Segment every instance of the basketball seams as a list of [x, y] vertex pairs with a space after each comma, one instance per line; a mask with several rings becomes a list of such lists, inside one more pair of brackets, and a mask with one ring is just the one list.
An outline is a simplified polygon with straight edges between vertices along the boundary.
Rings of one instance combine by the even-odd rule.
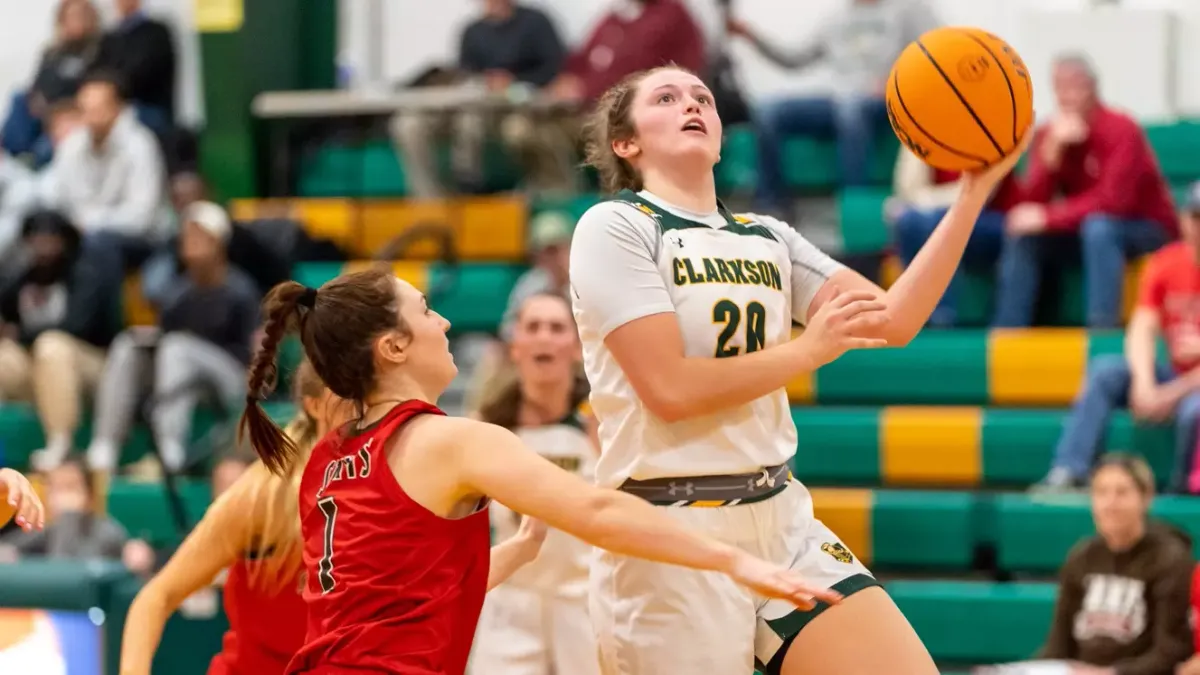
[[1019, 141], [1017, 127], [1017, 106], [1014, 89], [1006, 68], [990, 47], [976, 36], [966, 31], [956, 31], [960, 34], [965, 36], [976, 43], [987, 52], [999, 67], [1009, 93], [1011, 106], [1011, 122], [1013, 145], [1014, 149]]
[[893, 85], [893, 90], [896, 100], [914, 128], [927, 138], [931, 142], [947, 152], [966, 159], [977, 162], [983, 167], [989, 164], [988, 160], [978, 156], [954, 148], [944, 143], [931, 134], [918, 122], [905, 103], [898, 80], [899, 72], [894, 72], [891, 78]]
[[[979, 117], [973, 108], [954, 84], [952, 80], [925, 46], [920, 39], [913, 43], [918, 47], [954, 94], [1000, 156], [997, 160], [1005, 155], [1005, 152]], [[997, 67], [1003, 67], [997, 62]]]

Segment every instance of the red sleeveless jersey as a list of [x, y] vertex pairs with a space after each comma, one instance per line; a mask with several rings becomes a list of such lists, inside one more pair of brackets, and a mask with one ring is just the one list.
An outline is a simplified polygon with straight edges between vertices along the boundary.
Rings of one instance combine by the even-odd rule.
[[490, 532], [486, 507], [458, 521], [438, 517], [406, 496], [386, 462], [389, 439], [408, 421], [420, 414], [445, 414], [437, 407], [412, 400], [396, 406], [379, 422], [351, 437], [337, 430], [318, 442], [305, 468], [300, 488], [300, 514], [304, 541], [305, 599], [309, 610], [306, 642], [288, 666], [289, 675], [463, 675], [486, 590], [490, 561]]
[[221, 651], [210, 662], [208, 675], [283, 675], [290, 660], [303, 643], [306, 629], [306, 608], [300, 592], [298, 576], [274, 588], [264, 589], [251, 584], [247, 562], [242, 560], [230, 567], [223, 591], [223, 602], [230, 629], [224, 635]]

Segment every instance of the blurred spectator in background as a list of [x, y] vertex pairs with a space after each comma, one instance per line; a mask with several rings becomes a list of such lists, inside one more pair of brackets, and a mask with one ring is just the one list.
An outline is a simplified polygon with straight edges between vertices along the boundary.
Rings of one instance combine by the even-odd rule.
[[532, 266], [519, 277], [509, 296], [500, 329], [501, 337], [505, 340], [509, 339], [520, 308], [530, 296], [550, 293], [568, 297], [569, 282], [568, 277], [570, 242], [573, 234], [573, 224], [566, 213], [551, 210], [541, 212], [530, 221], [530, 233], [528, 243]]
[[764, 57], [787, 69], [804, 69], [824, 63], [832, 69], [834, 90], [827, 96], [792, 97], [764, 104], [755, 114], [759, 142], [758, 207], [774, 213], [785, 213], [787, 196], [782, 164], [783, 146], [788, 136], [810, 136], [837, 140], [841, 184], [855, 186], [866, 184], [876, 135], [889, 133], [884, 97], [886, 81], [894, 62], [906, 45], [940, 23], [924, 0], [855, 0], [816, 27], [809, 42], [793, 52], [772, 46], [746, 23], [731, 17], [727, 27], [732, 35], [745, 37]]
[[582, 112], [604, 92], [625, 77], [637, 71], [673, 64], [697, 73], [703, 72], [707, 62], [706, 49], [702, 32], [684, 4], [678, 0], [615, 0], [611, 10], [600, 18], [581, 47], [569, 54], [561, 74], [550, 84], [547, 93], [550, 98], [573, 110], [523, 130], [518, 147], [525, 157], [543, 157], [538, 165], [552, 169], [537, 179], [541, 189], [556, 192], [568, 192], [576, 189], [579, 136], [582, 123]]
[[56, 103], [74, 98], [84, 78], [97, 62], [101, 55], [102, 35], [98, 13], [89, 0], [61, 0], [57, 9], [53, 42], [43, 52], [34, 80], [29, 89], [13, 96], [8, 115], [0, 132], [0, 147], [15, 156], [33, 153], [36, 166], [43, 165], [49, 161], [52, 151], [51, 144], [44, 134], [47, 111]]
[[132, 103], [138, 119], [157, 134], [165, 134], [173, 125], [177, 61], [176, 50], [170, 30], [166, 24], [148, 17], [143, 10], [141, 0], [115, 0], [119, 23], [104, 36], [100, 67], [116, 72], [123, 87], [121, 95]]
[[56, 559], [99, 559], [120, 560], [128, 535], [124, 528], [114, 520], [97, 512], [97, 501], [93, 486], [82, 463], [75, 459], [67, 459], [47, 474], [47, 523], [44, 530], [27, 532], [15, 531], [5, 535], [0, 541], [0, 561], [12, 563], [24, 558], [41, 557]]
[[88, 250], [83, 246], [79, 232], [63, 215], [52, 211], [38, 211], [25, 218], [21, 237], [29, 255], [25, 268], [0, 290], [0, 398], [34, 402], [46, 437], [46, 447], [34, 453], [30, 461], [38, 470], [47, 470], [60, 464], [70, 451], [80, 420], [81, 397], [93, 389], [103, 368], [104, 350], [118, 331], [120, 281], [102, 250]]
[[112, 75], [98, 74], [88, 79], [79, 92], [78, 101], [84, 125], [65, 138], [56, 153], [42, 190], [47, 206], [63, 210], [80, 229], [90, 244], [107, 248], [127, 268], [136, 268], [147, 258], [166, 225], [165, 193], [166, 181], [160, 147], [153, 134], [138, 121], [121, 97], [119, 85]]
[[19, 161], [9, 155], [0, 153], [0, 286], [11, 272], [20, 267], [21, 237], [21, 230], [24, 217], [36, 206], [38, 199], [38, 189], [35, 174]]
[[194, 202], [185, 209], [178, 251], [186, 272], [164, 294], [157, 328], [130, 328], [114, 340], [96, 396], [94, 434], [87, 452], [88, 463], [95, 471], [110, 472], [116, 468], [120, 451], [144, 399], [143, 382], [149, 380], [153, 394], [149, 417], [157, 446], [166, 468], [176, 472], [184, 466], [193, 413], [203, 395], [212, 393], [227, 411], [237, 408], [245, 395], [245, 374], [259, 320], [258, 310], [262, 295], [254, 283], [243, 271], [229, 264], [226, 250], [232, 226], [223, 208], [210, 202]]
[[1154, 478], [1147, 464], [1139, 457], [1116, 453], [1102, 457], [1091, 481], [1092, 512], [1097, 535], [1079, 542], [1070, 552], [1059, 574], [1060, 584], [1052, 625], [1041, 658], [1077, 662], [1082, 668], [1071, 672], [1094, 672], [1085, 668], [1112, 668], [1098, 673], [1167, 674], [1192, 654], [1192, 636], [1188, 621], [1188, 592], [1194, 565], [1189, 545], [1180, 531], [1147, 520], [1154, 492]]
[[[467, 26], [461, 37], [458, 65], [464, 75], [476, 81], [492, 93], [505, 93], [517, 88], [542, 89], [556, 77], [561, 67], [565, 50], [554, 24], [543, 11], [510, 0], [483, 0], [484, 15]], [[527, 112], [518, 111], [506, 114], [502, 119], [492, 119], [481, 111], [464, 111], [449, 115], [400, 112], [391, 123], [397, 150], [407, 171], [408, 186], [414, 197], [433, 198], [444, 196], [447, 190], [438, 177], [437, 143], [450, 135], [452, 142], [451, 164], [457, 184], [466, 191], [479, 191], [483, 186], [483, 149], [486, 138], [493, 128], [498, 128], [502, 142], [514, 151], [532, 123]], [[529, 174], [534, 177], [548, 170], [535, 163], [529, 167]], [[574, 166], [551, 166], [554, 170], [572, 172]]]
[[1100, 101], [1096, 74], [1084, 56], [1060, 56], [1053, 67], [1053, 85], [1060, 113], [1038, 131], [1029, 154], [1030, 166], [1023, 185], [1025, 203], [1017, 205], [1007, 214], [1006, 227], [1009, 239], [1000, 267], [1002, 293], [998, 298], [995, 322], [998, 327], [1024, 327], [1032, 324], [1042, 273], [1043, 254], [1049, 235], [1076, 235], [1080, 239], [1084, 272], [1088, 327], [1101, 328], [1119, 327], [1126, 260], [1152, 252], [1176, 236], [1177, 229], [1171, 193], [1146, 136], [1136, 120], [1105, 105]]
[[[1124, 355], [1099, 356], [1089, 364], [1087, 379], [1076, 401], [1057, 445], [1053, 467], [1038, 488], [1059, 489], [1081, 485], [1105, 437], [1109, 417], [1115, 408], [1128, 406], [1136, 418], [1158, 423], [1174, 417], [1176, 432], [1176, 465], [1170, 479], [1172, 491], [1185, 491], [1189, 469], [1193, 463], [1197, 438], [1196, 429], [1200, 416], [1200, 227], [1200, 182], [1193, 186], [1180, 221], [1182, 240], [1162, 248], [1149, 259], [1140, 279], [1138, 303], [1127, 328]], [[1160, 336], [1166, 342], [1170, 363], [1157, 362], [1156, 346]]]
[[1193, 631], [1193, 649], [1195, 653], [1191, 658], [1176, 669], [1175, 675], [1200, 675], [1200, 565], [1197, 565], [1193, 571], [1190, 596], [1191, 623]]
[[[894, 193], [885, 206], [888, 219], [894, 222], [896, 245], [902, 263], [907, 267], [926, 242], [957, 197], [959, 189], [959, 173], [933, 169], [904, 147], [900, 149], [894, 176]], [[951, 283], [930, 318], [931, 327], [948, 328], [955, 326], [957, 318], [956, 292], [962, 267], [994, 269], [1004, 242], [1004, 213], [1018, 198], [1018, 187], [1010, 176], [999, 185], [988, 207], [980, 216], [968, 242], [959, 273]]]

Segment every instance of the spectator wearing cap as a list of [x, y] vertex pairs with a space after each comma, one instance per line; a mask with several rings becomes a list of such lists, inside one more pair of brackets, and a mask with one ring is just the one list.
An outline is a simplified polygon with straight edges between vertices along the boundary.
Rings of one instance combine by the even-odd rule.
[[169, 213], [166, 201], [166, 176], [160, 147], [153, 133], [138, 121], [133, 112], [122, 99], [115, 76], [100, 73], [90, 77], [82, 87], [77, 98], [83, 124], [63, 140], [57, 149], [42, 187], [44, 204], [67, 214], [91, 244], [108, 248], [127, 269], [139, 266], [149, 255], [169, 224]]
[[1030, 154], [1031, 164], [1022, 186], [1023, 200], [1007, 213], [1005, 225], [1007, 240], [1001, 257], [995, 326], [1022, 327], [1032, 324], [1047, 246], [1064, 236], [1078, 237], [1083, 263], [1088, 327], [1109, 328], [1120, 326], [1124, 272], [1127, 259], [1151, 253], [1176, 237], [1177, 225], [1171, 194], [1149, 141], [1136, 120], [1103, 104], [1099, 96], [1097, 77], [1089, 62], [1079, 55], [1060, 56], [1053, 67], [1053, 86], [1060, 113], [1036, 133]]
[[25, 218], [21, 235], [26, 266], [0, 290], [0, 398], [34, 402], [46, 439], [46, 447], [32, 456], [34, 467], [43, 470], [56, 466], [69, 454], [80, 419], [80, 398], [97, 384], [104, 364], [104, 350], [119, 329], [118, 299], [121, 282], [103, 251], [83, 248], [80, 233], [61, 213], [50, 211], [37, 211]]
[[520, 308], [528, 297], [544, 293], [554, 293], [567, 297], [569, 285], [568, 276], [570, 244], [573, 232], [573, 226], [568, 216], [560, 211], [545, 211], [534, 217], [530, 223], [529, 250], [532, 256], [532, 267], [519, 278], [509, 296], [501, 326], [501, 338], [508, 339]]
[[101, 377], [94, 415], [95, 431], [86, 456], [93, 471], [110, 472], [116, 468], [120, 449], [129, 433], [144, 395], [142, 381], [150, 381], [152, 394], [149, 417], [156, 444], [167, 468], [174, 471], [184, 467], [193, 411], [204, 394], [214, 395], [220, 405], [236, 406], [245, 395], [245, 374], [259, 317], [260, 293], [249, 275], [228, 262], [227, 248], [232, 229], [227, 213], [217, 204], [201, 200], [184, 208], [178, 247], [184, 271], [162, 295], [158, 327], [130, 328], [115, 339]]
[[[1184, 492], [1197, 441], [1196, 426], [1200, 416], [1200, 183], [1193, 185], [1180, 220], [1181, 240], [1161, 248], [1150, 259], [1141, 276], [1137, 306], [1127, 328], [1124, 355], [1099, 356], [1089, 364], [1087, 380], [1067, 420], [1056, 450], [1053, 466], [1039, 488], [1059, 489], [1082, 485], [1102, 444], [1111, 412], [1118, 407], [1128, 407], [1136, 419], [1161, 423], [1174, 418], [1176, 438], [1176, 463], [1170, 479], [1172, 491]], [[1164, 338], [1170, 360], [1161, 363], [1155, 356], [1158, 338]]]

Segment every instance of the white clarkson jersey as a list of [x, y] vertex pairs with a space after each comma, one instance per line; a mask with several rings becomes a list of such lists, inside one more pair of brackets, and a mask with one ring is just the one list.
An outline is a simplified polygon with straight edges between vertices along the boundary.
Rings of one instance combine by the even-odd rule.
[[744, 405], [706, 416], [667, 424], [646, 408], [603, 341], [612, 331], [626, 323], [652, 314], [674, 313], [683, 337], [686, 357], [733, 357], [780, 344], [791, 338], [793, 321], [803, 322], [815, 293], [841, 266], [785, 224], [770, 217], [731, 214], [722, 207], [710, 214], [695, 214], [672, 206], [648, 192], [624, 192], [587, 210], [575, 229], [570, 261], [571, 299], [583, 346], [585, 370], [591, 385], [591, 404], [599, 423], [602, 454], [596, 469], [598, 485], [615, 488], [628, 479], [740, 474], [787, 462], [796, 451], [797, 435], [784, 388]]

